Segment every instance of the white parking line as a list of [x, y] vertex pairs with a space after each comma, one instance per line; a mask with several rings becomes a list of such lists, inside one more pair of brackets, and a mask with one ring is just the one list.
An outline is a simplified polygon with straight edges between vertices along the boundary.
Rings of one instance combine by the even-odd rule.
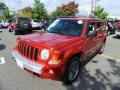
[[0, 65], [3, 64], [5, 64], [5, 60], [4, 57], [0, 57]]
[[115, 60], [116, 61], [120, 62], [120, 59], [119, 59], [109, 56], [102, 54], [101, 56], [111, 59]]

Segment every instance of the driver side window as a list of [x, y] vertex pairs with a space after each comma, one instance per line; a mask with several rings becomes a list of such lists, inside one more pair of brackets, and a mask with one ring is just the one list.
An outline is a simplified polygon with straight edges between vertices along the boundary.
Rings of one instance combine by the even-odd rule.
[[95, 22], [89, 22], [89, 23], [86, 35], [89, 35], [87, 34], [91, 31], [94, 31], [95, 29]]

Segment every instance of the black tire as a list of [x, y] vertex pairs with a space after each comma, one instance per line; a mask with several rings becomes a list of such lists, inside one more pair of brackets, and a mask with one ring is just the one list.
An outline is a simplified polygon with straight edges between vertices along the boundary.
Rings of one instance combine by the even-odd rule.
[[13, 34], [16, 35], [18, 35], [18, 31], [14, 30], [13, 29]]
[[[77, 56], [73, 56], [75, 57], [71, 58], [70, 62], [69, 62], [66, 70], [65, 75], [63, 80], [64, 84], [70, 84], [77, 79], [78, 76], [80, 71], [80, 58]], [[75, 66], [74, 67], [74, 65], [75, 65]], [[75, 71], [74, 72], [74, 70], [75, 70]]]
[[105, 41], [101, 46], [99, 50], [98, 49], [98, 54], [102, 54], [104, 51], [105, 45]]
[[12, 30], [10, 29], [7, 30], [10, 32], [12, 32]]
[[33, 32], [33, 31], [32, 29], [27, 32], [31, 33]]

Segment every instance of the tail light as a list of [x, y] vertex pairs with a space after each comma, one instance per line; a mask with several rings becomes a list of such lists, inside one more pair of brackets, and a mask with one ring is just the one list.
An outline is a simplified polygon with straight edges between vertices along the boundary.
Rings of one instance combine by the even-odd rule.
[[17, 23], [15, 24], [15, 28], [19, 28], [20, 25]]

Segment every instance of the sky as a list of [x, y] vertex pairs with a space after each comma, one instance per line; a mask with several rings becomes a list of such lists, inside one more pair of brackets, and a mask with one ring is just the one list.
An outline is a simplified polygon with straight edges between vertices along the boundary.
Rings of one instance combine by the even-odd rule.
[[[103, 7], [104, 7], [105, 11], [106, 11], [112, 16], [120, 16], [120, 0], [97, 0], [97, 5], [96, 3], [97, 7], [99, 5]], [[0, 0], [1, 1], [5, 3], [11, 10], [16, 11], [27, 6], [33, 6], [33, 4], [34, 0]], [[59, 6], [64, 3], [68, 3], [70, 1], [74, 1], [72, 0], [41, 0], [45, 5], [46, 8], [48, 12], [51, 12], [56, 9], [57, 6]], [[93, 0], [73, 0], [76, 1], [79, 5], [79, 11], [80, 15], [89, 15], [91, 10], [91, 1]]]

